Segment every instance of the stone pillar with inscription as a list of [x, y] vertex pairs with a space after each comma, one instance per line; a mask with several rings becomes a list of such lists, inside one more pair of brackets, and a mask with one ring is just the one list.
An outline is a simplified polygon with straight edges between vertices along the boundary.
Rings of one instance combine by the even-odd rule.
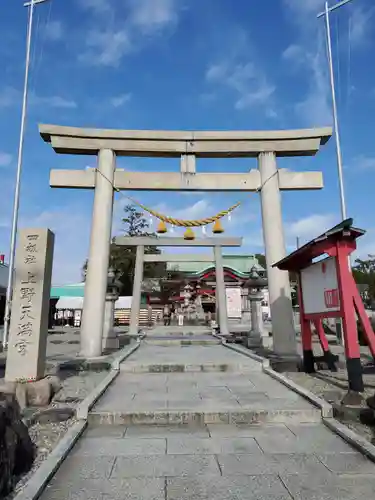
[[52, 271], [54, 242], [54, 235], [49, 229], [24, 229], [19, 232], [19, 239], [16, 253], [14, 282], [10, 329], [5, 377], [6, 382], [11, 382], [42, 379], [45, 375], [45, 367], [49, 306]]

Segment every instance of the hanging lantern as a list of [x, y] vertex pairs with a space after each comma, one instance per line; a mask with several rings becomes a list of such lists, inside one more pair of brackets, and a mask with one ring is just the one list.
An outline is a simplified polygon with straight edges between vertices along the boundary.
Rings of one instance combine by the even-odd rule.
[[212, 232], [215, 234], [220, 234], [224, 232], [224, 230], [219, 219], [215, 221]]
[[185, 231], [184, 235], [184, 239], [187, 240], [193, 240], [195, 239], [195, 235], [192, 229], [190, 227]]
[[157, 228], [157, 233], [162, 234], [167, 233], [167, 228], [165, 223], [163, 222], [165, 221], [160, 221]]

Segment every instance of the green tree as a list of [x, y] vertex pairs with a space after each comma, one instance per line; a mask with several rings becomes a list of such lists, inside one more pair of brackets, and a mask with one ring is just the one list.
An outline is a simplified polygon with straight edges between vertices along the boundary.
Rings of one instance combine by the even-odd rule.
[[353, 267], [352, 268], [352, 273], [355, 280], [358, 285], [364, 285], [367, 289], [365, 295], [362, 290], [362, 299], [364, 300], [365, 306], [373, 308], [375, 304], [375, 256], [369, 255], [367, 260], [360, 259], [356, 259]]
[[[121, 274], [120, 280], [122, 284], [120, 294], [124, 296], [128, 296], [132, 295], [136, 254], [136, 247], [118, 246], [112, 241], [110, 249], [110, 266]], [[125, 215], [122, 220], [124, 226], [123, 231], [126, 236], [145, 236], [156, 237], [155, 233], [149, 232], [149, 224], [143, 213], [134, 205], [129, 204], [124, 207]], [[144, 278], [158, 278], [166, 276], [166, 263], [144, 263]], [[157, 247], [151, 246], [144, 249], [145, 253], [150, 254], [161, 254], [160, 250]], [[87, 260], [83, 267], [83, 278], [85, 279], [87, 264]]]
[[265, 255], [261, 254], [255, 254], [255, 257], [258, 261], [259, 265], [266, 269], [266, 259]]

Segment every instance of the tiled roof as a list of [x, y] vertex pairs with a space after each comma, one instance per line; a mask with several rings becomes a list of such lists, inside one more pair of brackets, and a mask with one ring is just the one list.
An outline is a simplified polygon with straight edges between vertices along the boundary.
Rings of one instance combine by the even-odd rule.
[[[232, 269], [236, 274], [243, 275], [248, 275], [252, 267], [255, 267], [259, 270], [264, 270], [259, 264], [254, 255], [223, 255], [223, 266]], [[175, 270], [191, 274], [201, 274], [215, 266], [214, 258], [211, 262], [206, 263], [196, 262], [187, 262], [175, 263], [171, 262], [167, 263], [167, 271]]]

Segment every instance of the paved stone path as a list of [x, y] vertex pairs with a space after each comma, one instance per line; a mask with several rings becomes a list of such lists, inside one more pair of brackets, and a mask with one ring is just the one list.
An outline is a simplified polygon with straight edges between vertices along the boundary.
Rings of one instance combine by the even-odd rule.
[[[320, 423], [319, 413], [304, 400], [262, 372], [259, 363], [221, 346], [164, 347], [144, 344], [121, 366], [122, 371], [91, 412], [88, 429], [64, 462], [42, 496], [42, 500], [78, 499], [83, 500], [136, 500], [243, 500], [248, 499], [357, 500], [363, 497], [373, 498], [375, 493], [375, 466]], [[93, 425], [99, 422], [112, 423], [122, 425]]]

